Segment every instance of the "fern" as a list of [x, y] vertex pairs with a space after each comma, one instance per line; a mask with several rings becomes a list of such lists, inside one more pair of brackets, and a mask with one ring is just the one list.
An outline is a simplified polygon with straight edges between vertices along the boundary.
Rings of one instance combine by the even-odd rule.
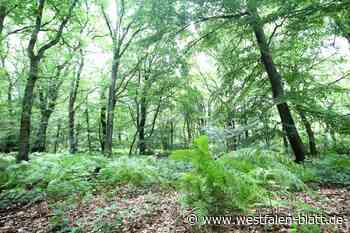
[[197, 210], [198, 214], [208, 213], [215, 214], [225, 213], [227, 211], [233, 211], [242, 212], [247, 211], [249, 207], [264, 199], [265, 190], [257, 184], [255, 180], [248, 175], [225, 164], [225, 160], [219, 159], [215, 161], [209, 151], [208, 140], [207, 136], [202, 136], [194, 141], [194, 148], [190, 150], [183, 150], [175, 151], [171, 156], [172, 159], [188, 162], [193, 166], [193, 170], [183, 175], [179, 186], [184, 195], [182, 199], [185, 205], [193, 207]]

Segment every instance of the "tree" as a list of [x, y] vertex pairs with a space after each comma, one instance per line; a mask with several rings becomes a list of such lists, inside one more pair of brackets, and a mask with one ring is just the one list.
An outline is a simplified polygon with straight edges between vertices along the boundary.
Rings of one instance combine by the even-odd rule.
[[46, 149], [46, 140], [47, 130], [50, 118], [55, 109], [60, 89], [61, 86], [64, 80], [61, 76], [63, 72], [63, 75], [65, 75], [68, 73], [66, 68], [68, 64], [69, 60], [68, 60], [61, 64], [56, 67], [55, 75], [48, 77], [39, 84], [38, 93], [39, 91], [39, 106], [41, 115], [40, 120], [39, 128], [36, 139], [31, 149], [32, 152], [44, 152]]
[[74, 77], [71, 82], [71, 86], [69, 94], [68, 113], [68, 129], [69, 133], [68, 137], [69, 145], [69, 152], [73, 154], [77, 153], [77, 141], [75, 129], [75, 117], [76, 107], [75, 105], [77, 97], [80, 81], [84, 66], [84, 54], [82, 49], [80, 47], [80, 60], [78, 64], [78, 68], [76, 73]]
[[248, 2], [248, 8], [250, 16], [250, 25], [253, 29], [258, 45], [261, 54], [261, 58], [269, 78], [271, 84], [273, 96], [283, 125], [285, 129], [287, 136], [293, 150], [295, 157], [295, 161], [298, 163], [303, 162], [305, 158], [305, 153], [304, 146], [301, 140], [288, 105], [286, 102], [283, 88], [282, 83], [282, 78], [277, 69], [274, 63], [263, 28], [263, 25], [257, 11], [256, 1], [252, 0]]
[[115, 0], [115, 8], [116, 19], [113, 25], [105, 10], [103, 5], [101, 5], [101, 10], [107, 26], [109, 31], [109, 35], [112, 41], [112, 56], [113, 54], [112, 63], [111, 75], [108, 93], [106, 114], [107, 118], [106, 123], [106, 135], [104, 145], [104, 153], [110, 155], [112, 154], [113, 135], [114, 115], [114, 111], [116, 103], [117, 85], [118, 75], [120, 75], [120, 64], [121, 60], [125, 54], [131, 44], [135, 39], [138, 34], [143, 30], [142, 26], [138, 24], [136, 14], [133, 19], [128, 21], [125, 18], [127, 14], [127, 10], [126, 5], [124, 0]]
[[29, 160], [29, 145], [31, 126], [31, 119], [33, 100], [33, 95], [35, 84], [39, 77], [40, 63], [44, 56], [47, 50], [58, 44], [61, 38], [63, 31], [71, 18], [75, 7], [78, 1], [74, 0], [69, 5], [68, 13], [65, 14], [61, 20], [60, 24], [57, 31], [51, 39], [39, 48], [35, 49], [38, 43], [38, 38], [39, 32], [43, 30], [42, 24], [45, 4], [47, 2], [44, 0], [40, 0], [36, 5], [35, 20], [35, 25], [32, 31], [28, 45], [27, 50], [29, 61], [29, 70], [23, 98], [19, 141], [19, 151], [17, 157], [17, 161], [19, 162], [23, 160]]

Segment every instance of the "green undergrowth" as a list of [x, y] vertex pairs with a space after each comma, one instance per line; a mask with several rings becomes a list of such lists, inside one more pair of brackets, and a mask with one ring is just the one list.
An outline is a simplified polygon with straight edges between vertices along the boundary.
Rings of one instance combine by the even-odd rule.
[[184, 161], [192, 164], [193, 169], [183, 175], [179, 182], [178, 186], [182, 194], [182, 202], [185, 207], [194, 209], [200, 215], [211, 215], [233, 213], [241, 214], [249, 212], [253, 207], [264, 206], [296, 205], [300, 207], [299, 209], [307, 209], [303, 203], [290, 203], [275, 201], [282, 196], [287, 196], [294, 192], [302, 191], [313, 195], [313, 192], [308, 188], [307, 183], [314, 182], [339, 180], [342, 184], [347, 184], [347, 176], [349, 167], [349, 158], [331, 155], [328, 156], [323, 159], [312, 164], [303, 165], [297, 164], [290, 158], [285, 155], [274, 151], [250, 148], [244, 149], [227, 154], [217, 159], [210, 153], [208, 139], [205, 135], [195, 141], [193, 149], [176, 151], [172, 154], [171, 158], [175, 160]]
[[350, 187], [350, 156], [346, 155], [330, 154], [323, 156], [318, 160], [314, 160], [313, 162], [306, 165], [308, 169], [313, 172], [313, 181], [321, 184], [330, 185]]
[[204, 136], [195, 141], [193, 149], [174, 151], [170, 159], [166, 158], [161, 159], [151, 156], [122, 156], [111, 158], [107, 158], [99, 154], [88, 154], [84, 153], [73, 155], [63, 153], [57, 154], [32, 154], [30, 162], [15, 163], [13, 156], [0, 156], [0, 208], [4, 208], [15, 204], [19, 205], [44, 199], [51, 200], [54, 209], [53, 225], [65, 225], [64, 214], [68, 208], [75, 208], [78, 200], [88, 201], [91, 196], [102, 195], [113, 198], [126, 187], [132, 193], [136, 193], [142, 190], [149, 190], [154, 187], [169, 188], [175, 187], [181, 194], [181, 203], [187, 208], [194, 209], [198, 214], [203, 215], [246, 213], [257, 207], [295, 206], [295, 209], [304, 211], [317, 211], [301, 202], [278, 201], [281, 196], [293, 196], [295, 192], [303, 191], [312, 194], [308, 184], [312, 183], [350, 186], [350, 161], [348, 156], [333, 154], [322, 155], [320, 159], [309, 161], [301, 165], [296, 163], [287, 155], [274, 151], [251, 147], [226, 154], [218, 158], [211, 153], [208, 138]]
[[19, 204], [39, 200], [43, 198], [48, 198], [54, 200], [59, 200], [66, 199], [71, 196], [84, 196], [115, 188], [118, 185], [128, 184], [144, 188], [154, 185], [159, 185], [165, 187], [170, 187], [186, 167], [183, 163], [174, 161], [143, 156], [130, 158], [125, 156], [111, 159], [106, 158], [101, 155], [78, 154], [74, 155], [66, 154], [42, 154], [32, 158], [30, 162], [24, 162], [20, 164], [16, 164], [13, 159], [8, 158], [0, 160], [0, 187], [1, 191], [0, 196], [0, 208], [5, 207], [14, 203]]

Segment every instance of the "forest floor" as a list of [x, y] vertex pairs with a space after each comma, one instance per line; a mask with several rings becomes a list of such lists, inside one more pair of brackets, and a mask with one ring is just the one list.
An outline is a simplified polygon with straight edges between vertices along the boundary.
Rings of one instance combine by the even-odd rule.
[[[59, 232], [127, 232], [158, 233], [177, 232], [181, 233], [190, 232], [305, 232], [300, 229], [291, 230], [291, 226], [285, 225], [245, 226], [231, 225], [211, 227], [193, 227], [187, 222], [178, 202], [179, 195], [176, 191], [168, 189], [163, 189], [154, 186], [150, 189], [143, 189], [127, 186], [121, 186], [111, 192], [95, 194], [87, 201], [81, 200], [76, 200], [75, 204], [68, 211], [66, 210], [61, 213], [57, 213], [57, 206], [60, 203], [55, 203], [56, 211], [52, 207], [52, 203], [48, 200], [23, 205], [1, 210], [0, 215], [0, 233], [53, 232], [55, 227], [60, 227]], [[331, 215], [335, 215], [343, 216], [346, 222], [341, 225], [325, 225], [321, 226], [322, 232], [342, 232], [346, 233], [350, 232], [350, 194], [349, 189], [332, 186], [324, 187], [313, 186], [316, 196], [300, 192], [290, 197], [284, 198], [297, 198], [312, 206], [320, 209]], [[285, 208], [280, 208], [278, 215], [288, 214], [291, 209]], [[264, 209], [265, 213], [272, 213], [276, 210], [270, 209]]]

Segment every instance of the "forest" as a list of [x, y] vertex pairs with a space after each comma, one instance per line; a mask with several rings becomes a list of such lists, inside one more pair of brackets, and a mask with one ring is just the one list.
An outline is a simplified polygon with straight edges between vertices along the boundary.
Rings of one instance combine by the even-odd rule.
[[198, 233], [235, 232], [350, 233], [350, 0], [0, 0], [0, 120], [0, 233], [57, 232]]

